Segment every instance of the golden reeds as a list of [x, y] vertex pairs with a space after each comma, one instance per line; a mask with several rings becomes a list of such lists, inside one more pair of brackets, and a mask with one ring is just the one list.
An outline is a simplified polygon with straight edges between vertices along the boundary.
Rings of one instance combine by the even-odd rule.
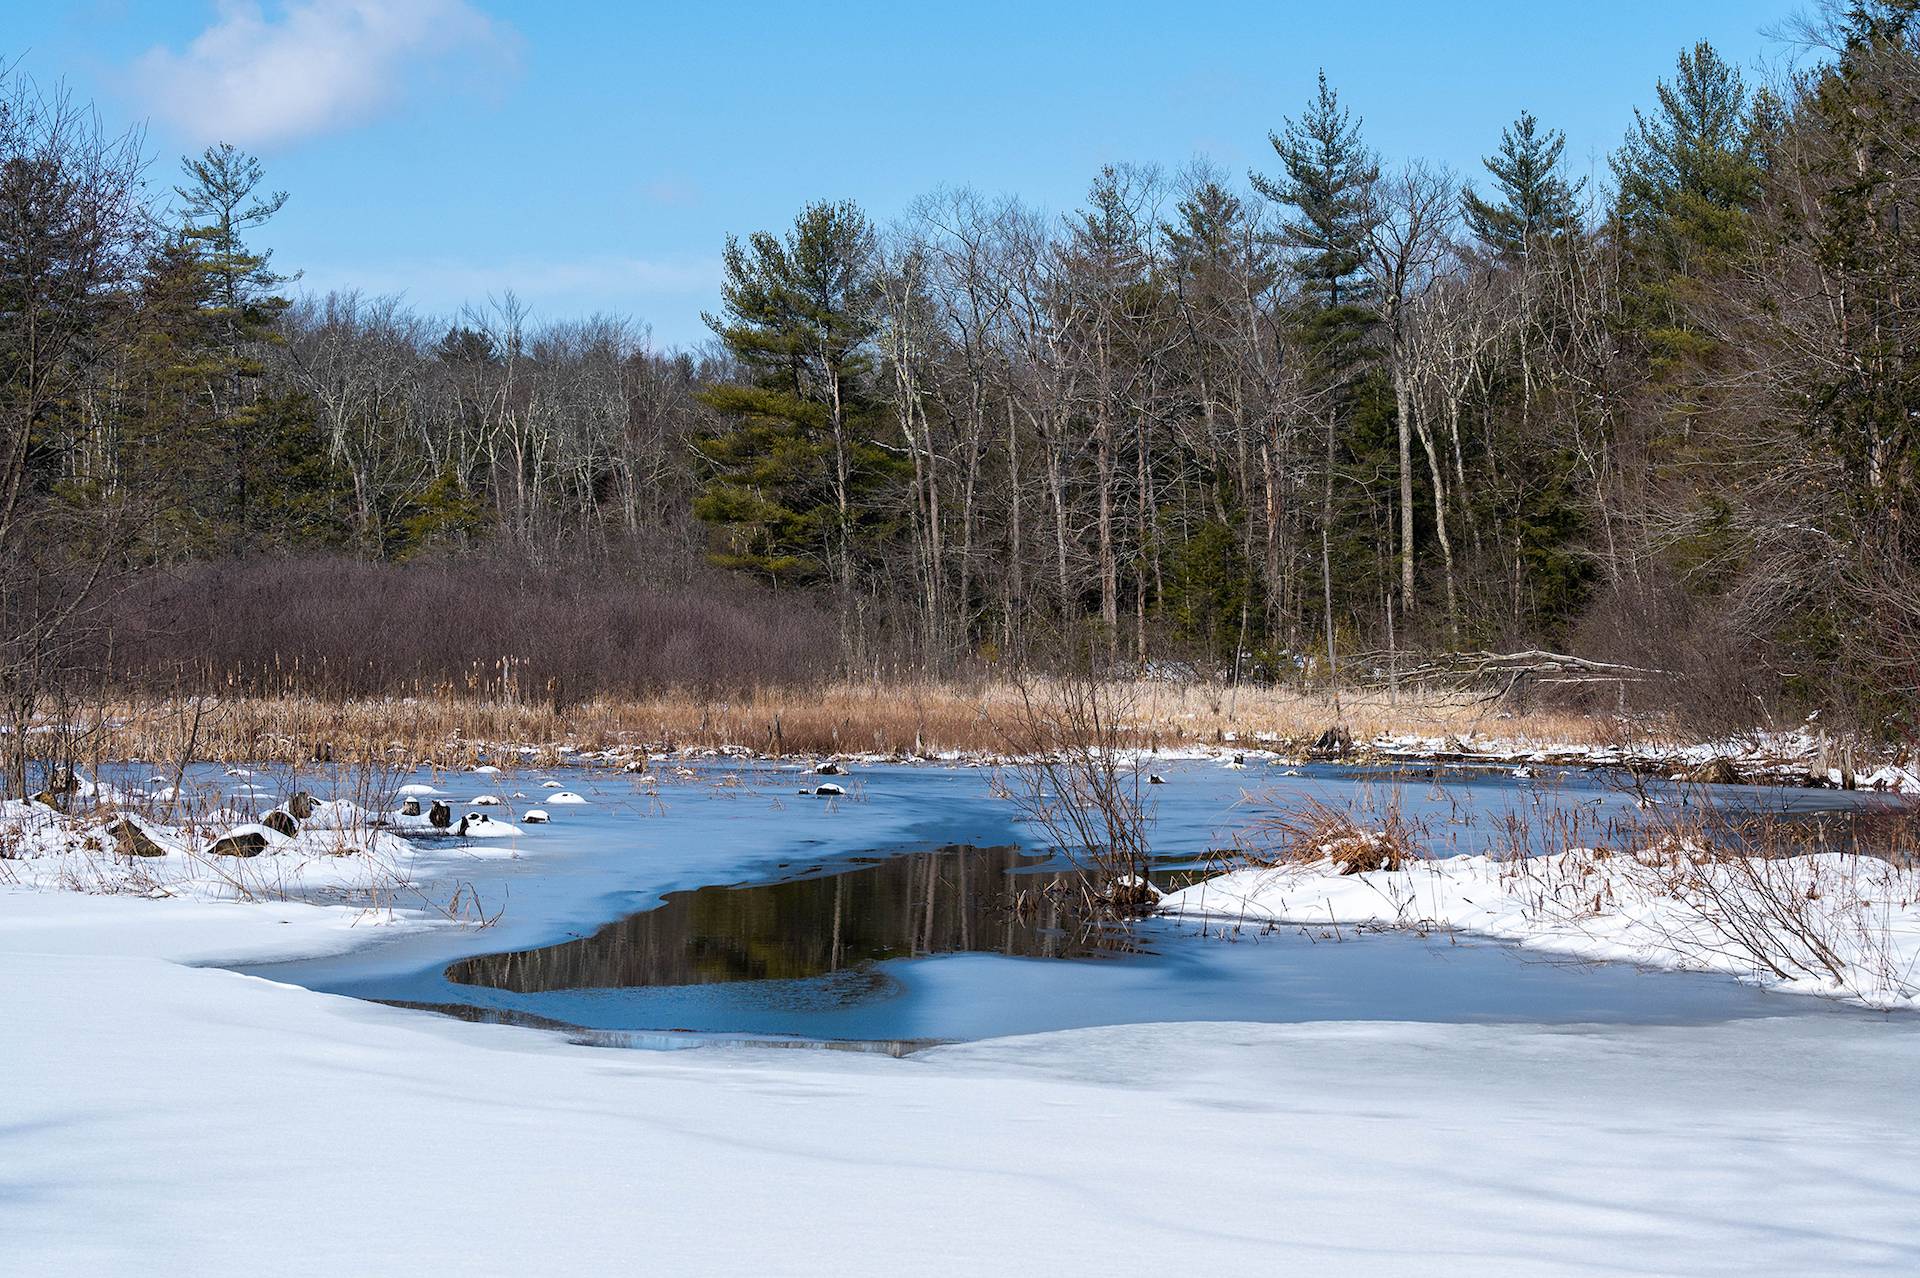
[[[710, 696], [682, 690], [618, 700], [598, 698], [557, 709], [549, 703], [453, 695], [382, 699], [236, 695], [216, 698], [120, 697], [98, 707], [100, 730], [92, 753], [105, 758], [167, 758], [179, 752], [181, 723], [190, 714], [196, 719], [194, 757], [217, 762], [294, 762], [380, 758], [461, 766], [500, 746], [530, 746], [553, 763], [562, 744], [583, 750], [623, 747], [735, 747], [771, 755], [993, 753], [1003, 745], [997, 728], [1017, 711], [1021, 694], [1013, 683], [895, 684], [841, 682], [812, 688], [782, 688]], [[1361, 742], [1387, 732], [1445, 738], [1477, 733], [1545, 742], [1598, 743], [1608, 739], [1608, 724], [1561, 711], [1495, 717], [1486, 707], [1438, 698], [1345, 694], [1338, 712], [1326, 697], [1290, 689], [1142, 683], [1129, 690], [1128, 745], [1150, 748], [1232, 744], [1303, 748], [1338, 720]]]

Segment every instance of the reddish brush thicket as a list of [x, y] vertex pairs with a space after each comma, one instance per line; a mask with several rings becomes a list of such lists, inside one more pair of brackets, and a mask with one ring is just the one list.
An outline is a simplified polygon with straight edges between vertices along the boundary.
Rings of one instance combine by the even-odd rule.
[[154, 573], [118, 599], [98, 663], [111, 680], [140, 687], [188, 687], [351, 696], [435, 692], [566, 702], [675, 687], [728, 688], [806, 683], [833, 671], [838, 645], [829, 619], [798, 600], [709, 580], [672, 584], [606, 564], [574, 563], [545, 568], [519, 561], [479, 558], [398, 565], [310, 557], [295, 559], [252, 558]]

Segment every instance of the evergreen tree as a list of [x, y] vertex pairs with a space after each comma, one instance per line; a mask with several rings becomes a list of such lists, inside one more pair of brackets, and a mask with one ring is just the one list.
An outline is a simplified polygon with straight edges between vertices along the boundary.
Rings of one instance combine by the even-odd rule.
[[236, 345], [268, 330], [288, 303], [274, 291], [292, 278], [271, 271], [269, 250], [251, 251], [244, 240], [245, 233], [265, 225], [285, 204], [289, 195], [284, 191], [255, 195], [266, 174], [258, 159], [224, 142], [208, 148], [198, 157], [184, 157], [181, 168], [189, 181], [173, 188], [182, 205], [184, 239], [199, 250], [200, 266], [212, 282], [213, 304], [219, 308], [218, 317]]
[[1198, 312], [1210, 314], [1268, 294], [1280, 271], [1269, 240], [1255, 233], [1254, 219], [1245, 202], [1218, 181], [1205, 181], [1176, 204], [1177, 219], [1162, 226], [1174, 287]]
[[1257, 631], [1249, 628], [1264, 615], [1265, 603], [1257, 578], [1233, 527], [1217, 518], [1204, 521], [1173, 547], [1167, 558], [1165, 611], [1178, 637], [1192, 643], [1210, 657], [1232, 667], [1239, 648]]
[[1239, 233], [1246, 220], [1245, 203], [1219, 182], [1208, 180], [1176, 203], [1177, 220], [1164, 226], [1169, 257], [1185, 270], [1202, 276], [1233, 261], [1239, 247]]
[[263, 487], [283, 482], [271, 459], [299, 445], [279, 437], [285, 432], [304, 433], [300, 418], [311, 415], [308, 405], [279, 401], [280, 392], [268, 385], [264, 348], [281, 340], [276, 325], [290, 302], [275, 290], [290, 278], [271, 271], [268, 252], [251, 249], [244, 236], [266, 224], [285, 204], [286, 193], [257, 194], [265, 172], [257, 159], [224, 142], [181, 162], [186, 181], [174, 189], [181, 203], [182, 224], [156, 255], [149, 272], [157, 302], [155, 346], [168, 352], [171, 362], [156, 369], [156, 384], [173, 397], [174, 431], [161, 442], [177, 454], [183, 475], [198, 480], [188, 490], [191, 525], [233, 552], [253, 546], [271, 519]]
[[[1245, 566], [1255, 562], [1255, 533], [1247, 508], [1264, 497], [1242, 424], [1249, 415], [1248, 337], [1283, 271], [1269, 238], [1261, 234], [1249, 205], [1217, 180], [1200, 181], [1176, 206], [1177, 218], [1163, 226], [1167, 275], [1176, 297], [1190, 355], [1182, 364], [1203, 425], [1200, 444], [1210, 472], [1215, 523], [1234, 532], [1227, 549]], [[1249, 620], [1257, 628], [1270, 606], [1251, 567], [1232, 579], [1242, 589], [1239, 598], [1224, 606], [1237, 629]], [[1212, 624], [1198, 625], [1175, 599], [1176, 589], [1168, 585], [1168, 605], [1183, 633], [1193, 637], [1216, 634]]]
[[1648, 345], [1652, 371], [1662, 379], [1711, 356], [1715, 345], [1689, 317], [1689, 306], [1710, 279], [1723, 274], [1751, 242], [1750, 212], [1760, 197], [1765, 171], [1764, 138], [1778, 108], [1770, 95], [1750, 95], [1739, 72], [1722, 59], [1709, 43], [1702, 42], [1679, 56], [1675, 80], [1656, 85], [1657, 108], [1651, 113], [1635, 111], [1635, 123], [1610, 164], [1618, 182], [1614, 226], [1625, 252], [1623, 306], [1628, 329], [1639, 332]]
[[1574, 229], [1578, 222], [1577, 200], [1586, 183], [1584, 178], [1570, 184], [1558, 171], [1565, 144], [1563, 132], [1542, 129], [1532, 112], [1523, 112], [1514, 123], [1503, 130], [1500, 152], [1483, 160], [1498, 193], [1494, 199], [1482, 198], [1470, 185], [1462, 194], [1462, 212], [1470, 229], [1491, 257], [1505, 263], [1519, 261], [1540, 238], [1556, 238]]
[[1301, 117], [1288, 119], [1282, 131], [1268, 136], [1283, 166], [1278, 179], [1251, 172], [1250, 181], [1261, 194], [1294, 210], [1281, 224], [1277, 243], [1295, 252], [1293, 264], [1308, 291], [1325, 310], [1362, 305], [1368, 300], [1369, 287], [1363, 271], [1367, 237], [1375, 219], [1370, 192], [1379, 175], [1377, 163], [1362, 141], [1359, 122], [1342, 106], [1322, 71], [1316, 95]]
[[1705, 41], [1679, 56], [1676, 80], [1657, 84], [1658, 108], [1651, 116], [1638, 110], [1623, 147], [1610, 161], [1619, 185], [1617, 216], [1627, 236], [1676, 274], [1700, 275], [1740, 247], [1746, 232], [1745, 213], [1758, 198], [1765, 165], [1761, 131], [1756, 128], [1771, 112], [1755, 112], [1742, 76]]
[[1392, 412], [1382, 379], [1366, 377], [1373, 356], [1365, 338], [1377, 319], [1373, 287], [1365, 272], [1367, 246], [1379, 220], [1373, 195], [1380, 171], [1350, 111], [1342, 107], [1322, 71], [1315, 97], [1302, 115], [1268, 138], [1284, 165], [1278, 180], [1250, 174], [1255, 189], [1293, 210], [1282, 222], [1276, 243], [1294, 254], [1289, 261], [1304, 290], [1294, 321], [1310, 362], [1307, 379], [1324, 448], [1320, 458], [1320, 567], [1324, 631], [1329, 662], [1337, 660], [1336, 579], [1344, 592], [1369, 589], [1358, 564], [1370, 567], [1377, 558], [1370, 549], [1375, 513], [1366, 509], [1366, 494], [1351, 494], [1341, 481], [1341, 463], [1371, 439], [1383, 398]]
[[879, 495], [898, 478], [900, 460], [873, 442], [882, 416], [875, 390], [875, 236], [864, 214], [852, 202], [808, 205], [784, 238], [760, 231], [743, 243], [729, 236], [724, 253], [723, 316], [705, 316], [746, 376], [744, 383], [713, 387], [700, 397], [725, 417], [728, 425], [697, 443], [710, 473], [693, 511], [727, 531], [727, 548], [715, 557], [722, 564], [761, 573], [776, 581], [828, 581], [836, 587], [844, 610], [855, 571], [889, 524]]
[[433, 349], [434, 356], [443, 363], [456, 366], [477, 367], [494, 363], [499, 356], [494, 343], [488, 335], [467, 325], [452, 326]]
[[1805, 222], [1780, 238], [1786, 253], [1808, 255], [1825, 287], [1814, 311], [1789, 298], [1775, 304], [1788, 319], [1808, 314], [1828, 316], [1824, 357], [1804, 364], [1790, 384], [1788, 403], [1806, 414], [1845, 464], [1854, 505], [1869, 526], [1878, 524], [1895, 544], [1879, 551], [1909, 557], [1920, 549], [1920, 224], [1911, 193], [1920, 188], [1920, 9], [1916, 0], [1881, 0], [1852, 6], [1841, 23], [1838, 58], [1806, 81], [1800, 131], [1778, 178], [1776, 204], [1805, 211]]

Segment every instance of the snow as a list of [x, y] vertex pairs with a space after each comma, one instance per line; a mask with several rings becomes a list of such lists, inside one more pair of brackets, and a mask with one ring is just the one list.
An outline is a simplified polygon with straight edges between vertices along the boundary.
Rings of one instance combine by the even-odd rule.
[[[63, 814], [35, 803], [0, 800], [0, 886], [113, 895], [223, 902], [289, 898], [351, 902], [361, 914], [372, 908], [390, 912], [396, 897], [414, 897], [421, 879], [454, 872], [476, 853], [472, 848], [441, 845], [430, 854], [393, 831], [351, 818], [360, 810], [348, 801], [322, 802], [291, 838], [263, 824], [231, 821], [218, 810], [195, 824], [167, 825], [130, 813], [114, 817]], [[166, 852], [159, 856], [118, 856], [111, 830], [113, 820], [127, 820]], [[223, 836], [257, 834], [267, 845], [257, 856], [217, 855], [208, 850]], [[519, 827], [503, 821], [468, 829], [468, 838], [505, 839], [521, 834]], [[433, 835], [452, 834], [433, 829], [424, 818], [398, 818], [398, 822], [417, 820]]]
[[[940, 1047], [907, 1057], [747, 1048], [645, 1053], [573, 1045], [562, 1036], [370, 1004], [208, 966], [393, 949], [468, 927], [426, 907], [463, 881], [516, 885], [488, 947], [512, 948], [602, 921], [661, 891], [737, 878], [817, 839], [870, 848], [914, 843], [928, 807], [965, 809], [981, 835], [995, 835], [981, 777], [957, 769], [903, 795], [876, 766], [857, 804], [748, 806], [726, 791], [650, 803], [616, 855], [549, 862], [567, 829], [548, 825], [503, 849], [396, 839], [391, 831], [312, 829], [247, 861], [171, 854], [127, 864], [124, 891], [62, 891], [61, 862], [118, 868], [128, 860], [76, 849], [84, 824], [21, 805], [0, 809], [16, 859], [0, 865], [0, 1274], [562, 1273], [618, 1267], [648, 1272], [801, 1274], [1299, 1268], [1317, 1274], [1904, 1274], [1920, 1267], [1917, 1017], [1838, 1013], [1672, 1027], [1344, 1022], [1117, 1026]], [[1168, 840], [1203, 846], [1216, 766], [1175, 775], [1164, 820]], [[1426, 898], [1462, 913], [1499, 878], [1461, 875], [1447, 894], [1421, 881]], [[1392, 885], [1350, 875], [1319, 892], [1343, 911]], [[214, 876], [270, 871], [292, 891], [240, 893]], [[614, 819], [615, 799], [582, 783], [596, 801], [575, 820]], [[186, 848], [218, 831], [151, 826]], [[145, 899], [137, 875], [162, 876], [163, 898]], [[382, 895], [391, 870], [413, 890]]]
[[270, 827], [255, 822], [244, 822], [218, 829], [216, 838], [243, 838], [247, 836], [257, 835], [264, 840], [269, 851], [286, 845], [293, 841], [290, 837]]
[[168, 961], [340, 940], [312, 911], [0, 892], [9, 1193], [0, 1194], [0, 1269], [21, 1274], [543, 1273], [616, 1266], [666, 1273], [864, 1274], [1221, 1267], [1244, 1273], [1299, 1266], [1318, 1274], [1827, 1274], [1910, 1271], [1920, 1247], [1910, 1188], [1920, 1174], [1910, 1036], [1834, 1032], [1822, 1021], [1757, 1021], [1672, 1031], [1374, 1024], [1133, 1026], [991, 1041], [895, 1059], [841, 1053], [737, 1050], [655, 1053], [579, 1048], [537, 1031], [456, 1022]]
[[[1825, 762], [1832, 749], [1826, 736], [1805, 727], [1787, 731], [1758, 731], [1717, 740], [1672, 744], [1645, 742], [1614, 746], [1466, 735], [1449, 738], [1384, 733], [1364, 748], [1377, 756], [1418, 761], [1445, 759], [1491, 764], [1552, 764], [1587, 766], [1631, 765], [1643, 769], [1665, 769], [1681, 780], [1689, 770], [1720, 761], [1731, 764], [1743, 779], [1847, 787], [1847, 774]], [[1852, 786], [1863, 790], [1920, 796], [1920, 758], [1909, 764], [1885, 763], [1854, 776]]]
[[[1462, 931], [1582, 959], [1627, 961], [1651, 966], [1719, 972], [1783, 991], [1828, 995], [1873, 1006], [1920, 1008], [1920, 870], [1868, 858], [1831, 853], [1754, 861], [1719, 861], [1690, 846], [1670, 846], [1626, 855], [1588, 849], [1518, 860], [1470, 855], [1411, 861], [1404, 869], [1345, 873], [1331, 859], [1230, 871], [1164, 897], [1159, 909], [1169, 915], [1259, 927], [1274, 924]], [[1385, 840], [1364, 830], [1355, 837]]]
[[302, 830], [350, 830], [367, 828], [372, 822], [372, 814], [350, 800], [323, 800], [315, 803], [309, 816], [299, 823]]
[[1885, 765], [1857, 778], [1856, 784], [1864, 789], [1911, 796], [1920, 796], [1920, 762], [1911, 767], [1902, 767], [1890, 764]]
[[471, 813], [463, 817], [461, 822], [456, 824], [456, 833], [460, 833], [462, 826], [465, 838], [497, 839], [516, 837], [524, 831], [515, 823], [493, 819], [487, 813]]

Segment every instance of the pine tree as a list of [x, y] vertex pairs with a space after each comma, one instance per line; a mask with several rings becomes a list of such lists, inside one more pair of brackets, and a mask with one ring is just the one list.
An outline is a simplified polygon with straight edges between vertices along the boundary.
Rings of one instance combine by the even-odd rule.
[[1840, 56], [1807, 81], [1799, 131], [1777, 178], [1778, 204], [1804, 211], [1805, 221], [1780, 239], [1787, 254], [1806, 254], [1825, 287], [1814, 310], [1795, 298], [1778, 303], [1784, 313], [1820, 315], [1826, 319], [1824, 356], [1803, 366], [1813, 377], [1791, 383], [1789, 402], [1804, 409], [1846, 465], [1851, 495], [1868, 525], [1879, 524], [1893, 543], [1879, 552], [1911, 557], [1920, 547], [1920, 222], [1910, 193], [1920, 188], [1920, 5], [1913, 0], [1855, 4], [1837, 27]]
[[1355, 516], [1339, 478], [1341, 460], [1362, 444], [1380, 397], [1366, 377], [1373, 355], [1365, 338], [1377, 319], [1373, 287], [1365, 272], [1367, 245], [1377, 223], [1374, 195], [1380, 172], [1350, 111], [1342, 107], [1322, 71], [1316, 93], [1303, 115], [1268, 137], [1284, 167], [1280, 179], [1249, 174], [1260, 193], [1293, 209], [1281, 224], [1275, 243], [1294, 254], [1289, 261], [1304, 290], [1294, 323], [1310, 360], [1308, 377], [1322, 440], [1319, 513], [1323, 624], [1330, 667], [1336, 660], [1335, 560], [1340, 559], [1342, 587], [1363, 580], [1349, 563], [1367, 559], [1372, 520], [1364, 509]]
[[1248, 621], [1263, 615], [1265, 604], [1258, 581], [1234, 529], [1222, 520], [1210, 519], [1203, 522], [1169, 551], [1165, 611], [1178, 637], [1193, 643], [1209, 657], [1232, 665], [1247, 636]]
[[1316, 95], [1300, 118], [1287, 120], [1282, 131], [1268, 136], [1283, 166], [1279, 179], [1251, 172], [1250, 181], [1261, 194], [1295, 210], [1282, 224], [1277, 243], [1295, 252], [1294, 267], [1310, 294], [1327, 310], [1365, 304], [1369, 288], [1363, 272], [1367, 236], [1374, 220], [1369, 192], [1379, 176], [1378, 165], [1361, 140], [1360, 123], [1342, 106], [1322, 71]]
[[245, 232], [261, 227], [282, 209], [289, 197], [286, 191], [255, 195], [266, 174], [258, 159], [224, 142], [208, 148], [201, 156], [182, 158], [182, 169], [189, 182], [174, 188], [183, 208], [182, 237], [199, 250], [201, 268], [212, 280], [212, 298], [233, 345], [256, 339], [271, 326], [289, 303], [274, 290], [293, 278], [272, 272], [269, 251], [252, 252], [244, 241]]
[[250, 249], [244, 236], [266, 224], [286, 203], [286, 193], [256, 194], [265, 176], [259, 160], [223, 142], [181, 162], [186, 181], [174, 190], [181, 202], [182, 223], [155, 258], [150, 274], [163, 305], [158, 317], [169, 330], [158, 338], [171, 352], [172, 364], [159, 370], [159, 383], [177, 397], [178, 433], [171, 439], [186, 471], [203, 481], [189, 492], [194, 525], [233, 552], [248, 549], [266, 526], [273, 501], [263, 501], [262, 485], [277, 483], [272, 458], [295, 446], [280, 435], [305, 433], [302, 404], [280, 401], [268, 384], [263, 348], [281, 340], [275, 325], [290, 303], [275, 290], [291, 278], [271, 271], [268, 251]]
[[1657, 84], [1658, 109], [1651, 116], [1636, 109], [1635, 123], [1611, 164], [1619, 185], [1617, 217], [1628, 237], [1653, 254], [1659, 264], [1678, 274], [1700, 275], [1740, 247], [1746, 237], [1746, 212], [1757, 201], [1764, 172], [1764, 153], [1757, 127], [1771, 112], [1755, 112], [1741, 74], [1704, 41], [1679, 57], [1675, 81]]
[[1482, 160], [1494, 182], [1498, 197], [1485, 200], [1470, 185], [1462, 194], [1462, 212], [1469, 228], [1491, 256], [1504, 263], [1518, 262], [1541, 238], [1558, 238], [1578, 225], [1577, 199], [1587, 183], [1584, 178], [1570, 184], [1558, 171], [1565, 144], [1563, 132], [1541, 129], [1534, 114], [1523, 111], [1515, 122], [1503, 130], [1500, 152]]
[[[1256, 562], [1255, 529], [1245, 512], [1262, 495], [1251, 448], [1246, 367], [1250, 309], [1270, 297], [1282, 271], [1272, 243], [1260, 233], [1251, 208], [1217, 180], [1200, 181], [1176, 206], [1178, 217], [1161, 228], [1167, 248], [1165, 273], [1176, 296], [1190, 354], [1185, 364], [1204, 427], [1201, 437], [1212, 480], [1214, 521], [1235, 533], [1227, 548], [1242, 565]], [[1269, 601], [1252, 569], [1233, 579], [1244, 589], [1225, 609], [1232, 614], [1236, 644], [1243, 638], [1238, 629], [1264, 620]], [[1168, 608], [1188, 637], [1217, 636], [1212, 624], [1196, 626], [1177, 600], [1173, 581], [1181, 579], [1185, 550], [1177, 547], [1170, 553]]]
[[1245, 202], [1216, 180], [1203, 182], [1176, 204], [1178, 219], [1162, 226], [1174, 286], [1186, 300], [1205, 312], [1243, 303], [1248, 296], [1262, 297], [1270, 290], [1279, 272], [1270, 241], [1254, 233], [1254, 219]]
[[743, 242], [729, 236], [724, 253], [723, 316], [704, 317], [747, 376], [746, 383], [714, 387], [700, 398], [727, 418], [727, 425], [697, 444], [710, 472], [694, 513], [727, 531], [727, 545], [715, 560], [783, 582], [829, 581], [835, 588], [845, 616], [855, 572], [889, 523], [878, 495], [898, 478], [900, 460], [874, 444], [881, 408], [873, 386], [877, 316], [874, 296], [875, 234], [855, 204], [820, 202], [807, 207], [784, 238], [760, 231]]

